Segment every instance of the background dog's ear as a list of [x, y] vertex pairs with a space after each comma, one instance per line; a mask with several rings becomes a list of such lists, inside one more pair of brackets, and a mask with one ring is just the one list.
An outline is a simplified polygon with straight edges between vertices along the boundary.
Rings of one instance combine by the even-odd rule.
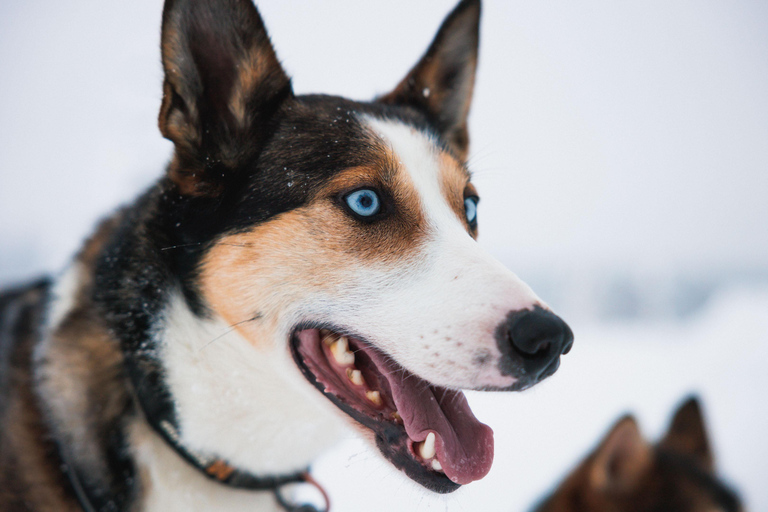
[[592, 487], [601, 492], [630, 492], [635, 489], [641, 478], [648, 470], [652, 464], [653, 460], [652, 448], [642, 437], [636, 421], [632, 416], [625, 416], [615, 425], [594, 454], [589, 467], [589, 480]]
[[159, 117], [159, 126], [163, 136], [174, 142], [177, 151], [170, 169], [170, 176], [184, 194], [199, 195], [217, 194], [221, 189], [229, 171], [255, 155], [277, 109], [292, 93], [290, 81], [280, 64], [268, 37], [264, 24], [252, 0], [166, 0], [162, 26], [162, 60], [165, 73], [163, 101]]
[[700, 404], [696, 397], [690, 397], [679, 407], [674, 416], [667, 433], [660, 443], [660, 447], [693, 457], [705, 470], [714, 471], [714, 460], [707, 434]]
[[479, 23], [481, 8], [480, 0], [462, 0], [444, 21], [432, 43], [423, 57], [394, 90], [378, 99], [381, 103], [410, 106], [423, 111], [461, 160], [465, 160], [468, 152], [468, 140], [467, 121], [474, 85], [479, 43]]

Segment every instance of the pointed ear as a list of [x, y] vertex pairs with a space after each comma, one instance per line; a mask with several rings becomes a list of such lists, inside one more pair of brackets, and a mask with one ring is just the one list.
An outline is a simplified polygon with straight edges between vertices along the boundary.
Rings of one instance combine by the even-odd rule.
[[696, 397], [689, 397], [677, 410], [666, 435], [660, 442], [660, 446], [665, 449], [690, 456], [700, 463], [702, 467], [710, 471], [714, 471], [714, 462], [699, 401]]
[[410, 106], [423, 112], [461, 160], [465, 160], [468, 152], [468, 140], [467, 121], [474, 85], [477, 62], [479, 39], [480, 0], [462, 0], [444, 21], [431, 45], [424, 56], [392, 92], [378, 99], [381, 103], [397, 105]]
[[159, 118], [159, 127], [164, 136], [175, 143], [176, 153], [169, 174], [185, 194], [199, 195], [214, 194], [220, 190], [228, 171], [257, 153], [270, 125], [270, 121], [279, 107], [292, 93], [289, 79], [279, 63], [259, 14], [251, 0], [166, 0], [163, 14], [162, 35], [162, 60], [165, 74], [163, 100]]
[[634, 490], [653, 462], [652, 448], [642, 437], [635, 419], [631, 416], [625, 416], [615, 425], [595, 453], [590, 463], [589, 476], [591, 486], [601, 492], [628, 492]]

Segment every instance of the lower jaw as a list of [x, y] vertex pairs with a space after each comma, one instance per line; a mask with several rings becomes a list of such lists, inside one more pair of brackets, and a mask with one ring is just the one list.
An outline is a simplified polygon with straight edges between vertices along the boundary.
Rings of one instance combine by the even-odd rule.
[[297, 329], [291, 337], [291, 351], [295, 362], [307, 380], [322, 393], [329, 400], [342, 411], [361, 426], [369, 430], [377, 447], [383, 456], [415, 482], [432, 491], [441, 494], [450, 493], [462, 486], [450, 480], [444, 473], [431, 470], [426, 462], [416, 458], [413, 454], [412, 442], [402, 425], [395, 422], [373, 417], [360, 411], [348, 404], [332, 393], [327, 392], [324, 384], [320, 382], [312, 371], [308, 368], [298, 350], [299, 342], [296, 333], [301, 329]]

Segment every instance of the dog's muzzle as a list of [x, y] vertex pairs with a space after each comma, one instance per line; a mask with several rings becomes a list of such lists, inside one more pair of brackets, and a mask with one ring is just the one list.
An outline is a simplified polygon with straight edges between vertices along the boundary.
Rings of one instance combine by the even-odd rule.
[[573, 334], [570, 328], [561, 318], [549, 311], [537, 306], [532, 310], [511, 311], [497, 327], [495, 333], [497, 343], [502, 355], [499, 365], [502, 374], [517, 377], [514, 389], [523, 389], [529, 387], [554, 374], [560, 364], [560, 356], [569, 353], [573, 343]]

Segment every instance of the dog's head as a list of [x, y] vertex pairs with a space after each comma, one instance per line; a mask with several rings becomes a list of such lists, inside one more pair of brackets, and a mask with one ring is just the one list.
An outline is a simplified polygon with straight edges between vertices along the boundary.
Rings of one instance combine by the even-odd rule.
[[576, 512], [581, 510], [627, 512], [675, 511], [684, 512], [738, 512], [742, 510], [738, 496], [716, 477], [712, 453], [698, 399], [690, 398], [683, 403], [676, 412], [667, 433], [657, 445], [652, 445], [643, 438], [636, 421], [632, 416], [625, 416], [617, 422], [595, 450], [565, 480], [556, 491], [536, 508], [534, 512]]
[[216, 315], [234, 327], [257, 351], [290, 358], [304, 386], [313, 385], [353, 423], [373, 438], [383, 454], [416, 481], [443, 493], [486, 475], [494, 452], [491, 429], [475, 420], [460, 389], [521, 390], [553, 374], [572, 343], [571, 329], [542, 303], [528, 287], [476, 244], [478, 195], [465, 162], [468, 149], [467, 121], [477, 61], [480, 0], [463, 0], [447, 18], [424, 56], [392, 92], [366, 103], [329, 96], [297, 96], [276, 57], [259, 14], [250, 0], [167, 0], [163, 20], [164, 97], [159, 121], [162, 134], [174, 142], [176, 151], [169, 170], [178, 244], [211, 241], [195, 251], [194, 268], [188, 283], [201, 314]]

